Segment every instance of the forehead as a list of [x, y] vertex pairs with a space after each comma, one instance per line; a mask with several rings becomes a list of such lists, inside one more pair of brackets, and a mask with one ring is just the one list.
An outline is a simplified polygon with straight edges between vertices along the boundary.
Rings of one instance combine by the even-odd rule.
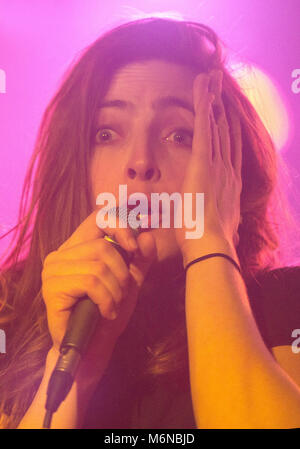
[[152, 60], [148, 61], [128, 64], [117, 71], [112, 78], [110, 85], [110, 91], [113, 92], [125, 86], [134, 86], [137, 88], [150, 84], [162, 89], [168, 88], [180, 88], [184, 89], [188, 87], [186, 83], [191, 83], [196, 75], [196, 72], [185, 66], [178, 64], [156, 60]]
[[117, 71], [114, 75], [110, 83], [109, 88], [104, 98], [99, 106], [100, 110], [105, 110], [109, 108], [129, 109], [133, 110], [135, 106], [139, 107], [149, 107], [150, 104], [153, 109], [157, 110], [169, 107], [182, 107], [194, 114], [193, 101], [193, 81], [197, 73], [189, 68], [178, 64], [154, 60], [128, 64]]

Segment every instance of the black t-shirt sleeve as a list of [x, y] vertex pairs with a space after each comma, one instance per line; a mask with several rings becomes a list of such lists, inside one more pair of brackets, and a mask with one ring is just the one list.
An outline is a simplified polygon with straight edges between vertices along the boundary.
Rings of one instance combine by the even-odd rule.
[[295, 337], [292, 336], [292, 330], [300, 328], [300, 266], [278, 268], [258, 275], [256, 281], [247, 287], [249, 300], [255, 320], [266, 346], [270, 349], [277, 346], [291, 345]]

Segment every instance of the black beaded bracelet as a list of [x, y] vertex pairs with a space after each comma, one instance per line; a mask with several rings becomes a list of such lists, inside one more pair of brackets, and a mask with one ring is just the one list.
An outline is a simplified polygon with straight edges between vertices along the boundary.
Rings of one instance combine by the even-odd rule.
[[189, 262], [185, 268], [185, 272], [187, 272], [188, 268], [192, 265], [198, 262], [209, 258], [218, 256], [223, 257], [229, 260], [236, 268], [240, 273], [241, 275], [241, 270], [239, 266], [234, 259], [227, 255], [222, 253], [212, 253], [198, 258]]

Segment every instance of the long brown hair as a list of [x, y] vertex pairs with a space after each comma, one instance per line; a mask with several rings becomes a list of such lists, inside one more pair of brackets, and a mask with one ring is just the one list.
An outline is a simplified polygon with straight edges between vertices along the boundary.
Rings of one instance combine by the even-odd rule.
[[[279, 266], [283, 263], [283, 251], [280, 247], [282, 225], [287, 223], [288, 215], [282, 219], [278, 204], [288, 211], [284, 195], [279, 188], [278, 177], [280, 161], [270, 137], [257, 114], [233, 77], [226, 67], [224, 48], [217, 36], [209, 27], [195, 22], [156, 18], [148, 18], [125, 23], [105, 33], [85, 50], [67, 72], [58, 90], [44, 113], [29, 168], [25, 180], [17, 225], [14, 229], [14, 244], [2, 264], [1, 281], [1, 311], [0, 326], [7, 334], [7, 355], [1, 358], [0, 387], [0, 413], [6, 413], [9, 417], [6, 427], [15, 428], [31, 403], [41, 380], [46, 355], [51, 346], [51, 340], [47, 325], [46, 311], [41, 293], [41, 272], [44, 260], [48, 253], [58, 248], [72, 233], [93, 209], [89, 173], [95, 119], [98, 104], [107, 92], [113, 73], [124, 64], [155, 58], [188, 66], [200, 72], [220, 68], [223, 72], [223, 99], [226, 109], [233, 108], [240, 117], [242, 132], [243, 148], [241, 210], [243, 220], [239, 228], [240, 239], [237, 250], [245, 282], [249, 281], [260, 271]], [[135, 365], [135, 376], [156, 377], [180, 371], [181, 366], [186, 375], [187, 353], [183, 300], [184, 280], [180, 279], [181, 293], [178, 297], [178, 307], [168, 311], [171, 327], [152, 345], [147, 345], [147, 356], [138, 369]], [[143, 305], [148, 301], [140, 301], [129, 327], [136, 332], [140, 327], [131, 323], [140, 322], [154, 332], [155, 328], [155, 312], [143, 312]], [[144, 321], [136, 320], [144, 313]], [[147, 344], [141, 339], [142, 345]]]

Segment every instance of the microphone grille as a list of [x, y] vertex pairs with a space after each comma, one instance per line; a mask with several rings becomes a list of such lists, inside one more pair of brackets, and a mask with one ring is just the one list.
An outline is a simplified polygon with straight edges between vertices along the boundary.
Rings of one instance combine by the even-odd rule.
[[[130, 220], [131, 221], [129, 216], [130, 210], [128, 212], [128, 209], [124, 207], [117, 207], [119, 206], [111, 208], [108, 212], [109, 214], [113, 214], [118, 215], [120, 220], [122, 221], [126, 221], [129, 225], [133, 231], [136, 237], [139, 233], [138, 228], [136, 228], [130, 224]], [[116, 248], [124, 259], [127, 266], [129, 266], [130, 262], [133, 258], [133, 254], [126, 251], [121, 247], [119, 243], [115, 241], [112, 237], [105, 235], [104, 238], [112, 244], [113, 244], [115, 248]]]
[[141, 226], [136, 227], [136, 223], [130, 215], [130, 211], [131, 210], [126, 207], [118, 206], [110, 209], [108, 212], [117, 215], [115, 216], [120, 218], [118, 219], [123, 222], [126, 222], [134, 232], [136, 235], [140, 232], [138, 230]]

